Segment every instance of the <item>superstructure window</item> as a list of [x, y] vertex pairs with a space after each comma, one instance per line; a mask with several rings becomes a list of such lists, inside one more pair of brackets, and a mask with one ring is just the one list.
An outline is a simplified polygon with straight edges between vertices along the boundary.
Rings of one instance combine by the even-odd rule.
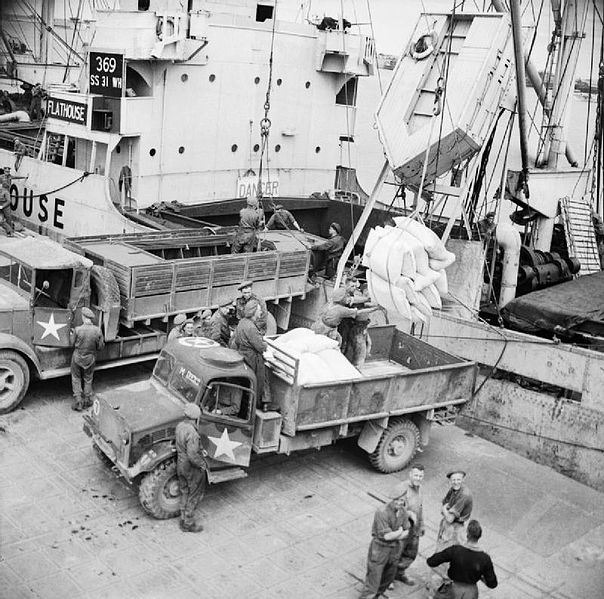
[[274, 6], [270, 5], [258, 4], [256, 10], [256, 22], [264, 22], [273, 18]]
[[341, 87], [336, 96], [336, 104], [341, 105], [352, 106], [356, 106], [357, 88], [357, 79], [358, 78], [354, 77], [350, 79]]

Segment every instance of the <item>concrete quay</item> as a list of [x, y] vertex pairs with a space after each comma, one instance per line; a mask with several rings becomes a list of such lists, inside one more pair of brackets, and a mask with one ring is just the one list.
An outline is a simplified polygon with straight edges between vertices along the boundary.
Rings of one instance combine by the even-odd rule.
[[[176, 520], [157, 521], [145, 516], [135, 493], [95, 455], [89, 438], [83, 433], [81, 415], [70, 410], [69, 380], [35, 383], [21, 409], [0, 418], [0, 597], [7, 599], [111, 599], [276, 598], [356, 598], [361, 590], [373, 513], [380, 503], [368, 493], [378, 496], [407, 472], [385, 475], [375, 472], [354, 442], [345, 442], [326, 449], [287, 456], [265, 456], [254, 461], [248, 478], [212, 487], [203, 502], [205, 530], [200, 534], [181, 533]], [[481, 546], [491, 554], [500, 583], [496, 590], [480, 586], [481, 599], [604, 599], [604, 495], [594, 490], [455, 427], [435, 427], [431, 443], [418, 458], [426, 467], [424, 508], [428, 531], [419, 544], [421, 554], [408, 572], [417, 585], [410, 587], [397, 582], [389, 597], [427, 598], [430, 573], [424, 558], [432, 553], [438, 524], [440, 501], [447, 489], [446, 471], [455, 466], [468, 470], [467, 483], [474, 495], [474, 514], [485, 529]], [[96, 391], [109, 391], [112, 385], [146, 378], [150, 368], [137, 366], [97, 374]]]

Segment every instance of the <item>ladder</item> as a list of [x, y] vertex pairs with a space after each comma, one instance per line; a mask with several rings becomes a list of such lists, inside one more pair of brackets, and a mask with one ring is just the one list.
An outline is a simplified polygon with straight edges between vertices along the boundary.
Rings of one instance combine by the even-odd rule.
[[560, 199], [560, 204], [569, 256], [575, 257], [581, 262], [581, 268], [578, 274], [580, 276], [600, 272], [601, 268], [594, 228], [591, 216], [591, 207], [585, 198], [576, 199], [566, 196]]

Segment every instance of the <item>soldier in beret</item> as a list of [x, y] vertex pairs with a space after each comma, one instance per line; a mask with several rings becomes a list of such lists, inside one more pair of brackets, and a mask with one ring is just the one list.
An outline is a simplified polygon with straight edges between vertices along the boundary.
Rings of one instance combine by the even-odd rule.
[[102, 333], [99, 327], [93, 324], [94, 314], [87, 306], [81, 309], [82, 324], [70, 332], [71, 340], [74, 346], [71, 364], [71, 376], [74, 399], [72, 410], [80, 411], [92, 405], [92, 386], [97, 354], [104, 346], [104, 341]]

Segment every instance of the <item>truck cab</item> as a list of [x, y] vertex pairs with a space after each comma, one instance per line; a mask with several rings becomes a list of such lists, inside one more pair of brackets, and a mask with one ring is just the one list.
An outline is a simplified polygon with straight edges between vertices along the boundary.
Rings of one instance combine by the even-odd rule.
[[92, 262], [48, 240], [26, 237], [21, 239], [8, 239], [0, 245], [0, 414], [14, 408], [20, 402], [27, 390], [31, 371], [35, 374], [55, 368], [59, 362], [71, 357], [70, 330], [79, 317], [79, 308], [90, 304], [90, 272]]
[[239, 353], [203, 337], [182, 337], [172, 341], [161, 351], [149, 380], [120, 387], [95, 398], [90, 415], [85, 416], [84, 430], [93, 438], [93, 443], [116, 467], [129, 483], [140, 481], [139, 494], [143, 507], [156, 518], [168, 518], [178, 511], [178, 487], [175, 465], [175, 427], [183, 418], [183, 411], [187, 402], [197, 403], [202, 413], [198, 426], [208, 467], [208, 481], [215, 482], [243, 477], [251, 456], [255, 417], [256, 378]]

